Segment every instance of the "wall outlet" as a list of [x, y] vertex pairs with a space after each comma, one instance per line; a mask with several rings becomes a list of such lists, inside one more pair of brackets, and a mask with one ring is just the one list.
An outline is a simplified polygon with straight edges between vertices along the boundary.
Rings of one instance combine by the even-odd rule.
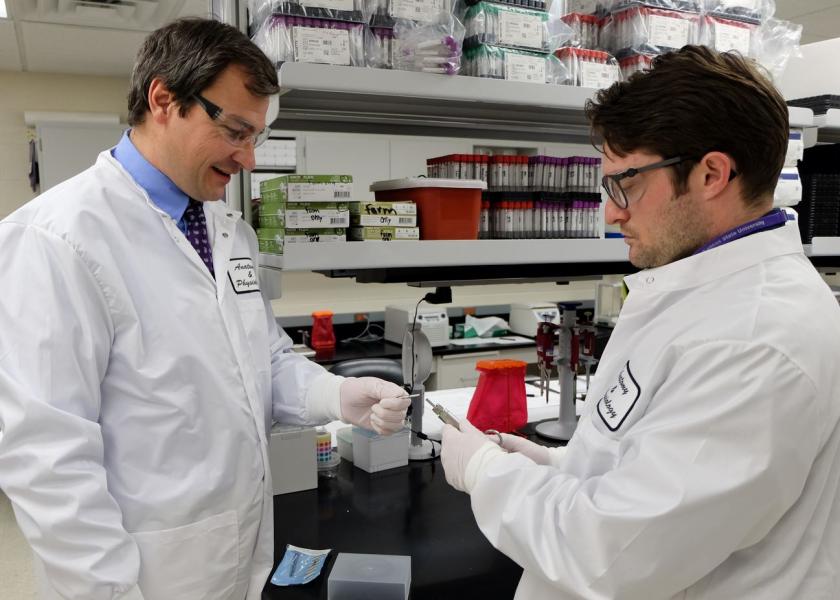
[[355, 313], [354, 316], [354, 321], [357, 322], [365, 322], [369, 320], [369, 314], [367, 313]]
[[468, 315], [472, 316], [475, 316], [476, 312], [476, 307], [464, 307], [463, 309], [463, 313], [466, 317]]

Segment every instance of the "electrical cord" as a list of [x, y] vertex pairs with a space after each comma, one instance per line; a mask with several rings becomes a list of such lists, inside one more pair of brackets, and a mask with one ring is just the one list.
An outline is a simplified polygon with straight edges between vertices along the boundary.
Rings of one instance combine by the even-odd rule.
[[[379, 341], [383, 339], [384, 335], [384, 328], [380, 325], [373, 323], [369, 320], [366, 320], [366, 325], [363, 331], [358, 335], [340, 340], [340, 343], [344, 344], [353, 342], [368, 343]], [[372, 327], [380, 330], [382, 334], [376, 334], [371, 331]]]
[[414, 388], [416, 376], [415, 365], [415, 331], [419, 309], [419, 305], [426, 300], [425, 296], [418, 301], [416, 306], [411, 330], [412, 332], [411, 355], [411, 393], [414, 393]]

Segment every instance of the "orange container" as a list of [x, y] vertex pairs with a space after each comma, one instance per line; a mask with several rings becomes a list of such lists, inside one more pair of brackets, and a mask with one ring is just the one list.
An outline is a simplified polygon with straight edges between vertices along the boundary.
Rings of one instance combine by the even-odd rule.
[[374, 182], [369, 189], [375, 193], [376, 201], [412, 201], [416, 203], [419, 220], [421, 240], [477, 239], [480, 219], [481, 201], [481, 191], [486, 189], [486, 182], [478, 180], [427, 178], [407, 178], [403, 179]]

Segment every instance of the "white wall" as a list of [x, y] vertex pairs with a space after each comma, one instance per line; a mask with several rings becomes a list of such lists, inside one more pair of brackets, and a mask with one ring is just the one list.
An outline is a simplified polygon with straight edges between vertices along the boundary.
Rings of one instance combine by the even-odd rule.
[[0, 219], [5, 217], [35, 196], [28, 185], [29, 159], [27, 131], [24, 121], [24, 111], [38, 111], [118, 113], [123, 121], [127, 113], [128, 78], [48, 74], [0, 71]]
[[791, 57], [784, 73], [778, 80], [777, 84], [785, 99], [793, 99], [825, 94], [840, 94], [840, 71], [837, 64], [837, 58], [840, 54], [840, 38], [836, 38], [801, 46], [802, 57]]

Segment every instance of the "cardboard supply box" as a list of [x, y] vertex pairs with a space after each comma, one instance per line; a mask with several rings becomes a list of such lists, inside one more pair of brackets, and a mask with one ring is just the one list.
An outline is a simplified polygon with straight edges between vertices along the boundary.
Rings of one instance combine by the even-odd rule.
[[411, 240], [420, 240], [420, 233], [418, 227], [350, 227], [350, 239], [356, 241], [388, 241]]
[[294, 175], [285, 175], [261, 182], [260, 187], [260, 196], [263, 203], [310, 202], [326, 202], [349, 201], [352, 194], [352, 175]]

